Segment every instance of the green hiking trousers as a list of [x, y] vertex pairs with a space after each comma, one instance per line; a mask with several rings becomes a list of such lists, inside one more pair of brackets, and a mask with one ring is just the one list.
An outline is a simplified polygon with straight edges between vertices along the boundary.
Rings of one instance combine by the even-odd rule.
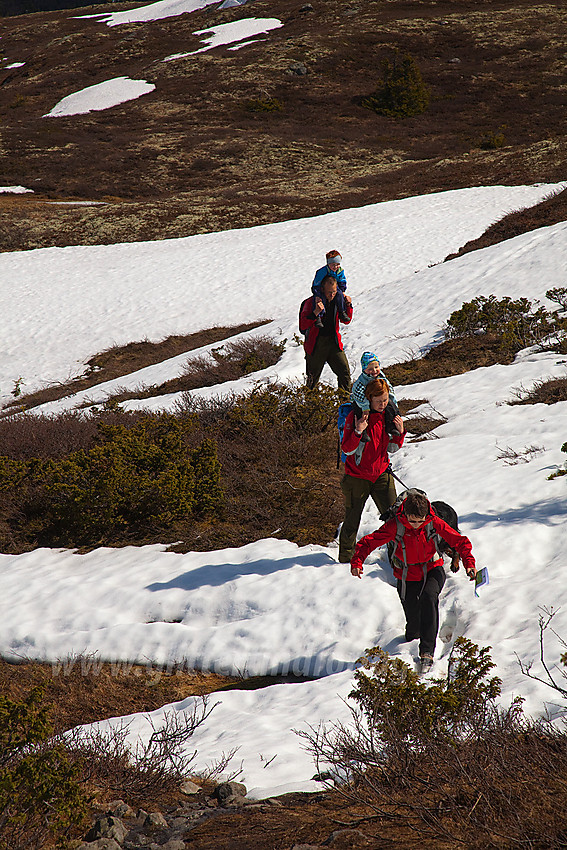
[[306, 359], [307, 387], [312, 390], [317, 384], [324, 367], [327, 363], [338, 379], [338, 389], [350, 394], [351, 384], [351, 377], [349, 364], [344, 351], [340, 350], [335, 338], [331, 336], [324, 336], [320, 334], [317, 338], [313, 352], [305, 355]]
[[373, 500], [380, 514], [384, 513], [396, 500], [396, 490], [393, 476], [388, 472], [384, 472], [375, 482], [345, 474], [341, 481], [341, 487], [345, 500], [345, 516], [342, 526], [339, 539], [339, 562], [344, 563], [350, 562], [354, 552], [357, 534], [363, 510], [369, 495]]

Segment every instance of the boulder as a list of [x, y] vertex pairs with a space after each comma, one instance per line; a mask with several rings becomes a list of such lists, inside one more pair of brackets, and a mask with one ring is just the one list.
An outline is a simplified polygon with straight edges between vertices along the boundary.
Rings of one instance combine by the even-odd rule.
[[224, 805], [229, 798], [236, 797], [240, 797], [242, 798], [246, 796], [247, 790], [246, 786], [241, 783], [232, 781], [220, 784], [215, 789], [213, 795], [218, 801], [220, 805]]
[[149, 813], [143, 823], [144, 828], [156, 829], [159, 828], [167, 828], [168, 824], [166, 820], [162, 814], [158, 812], [152, 812], [154, 813]]
[[85, 841], [90, 842], [94, 842], [101, 838], [108, 839], [112, 839], [120, 845], [130, 830], [126, 827], [120, 819], [110, 814], [96, 820], [94, 824], [85, 837]]

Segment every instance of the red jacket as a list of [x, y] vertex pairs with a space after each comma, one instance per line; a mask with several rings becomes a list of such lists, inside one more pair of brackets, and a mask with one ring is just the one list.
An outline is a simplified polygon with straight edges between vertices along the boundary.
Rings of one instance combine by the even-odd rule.
[[[312, 354], [319, 334], [319, 328], [315, 325], [316, 317], [313, 311], [313, 295], [305, 300], [299, 318], [299, 327], [301, 332], [305, 333], [304, 349], [307, 354]], [[336, 340], [339, 350], [343, 351], [343, 346], [339, 329], [339, 321], [345, 324], [349, 324], [352, 320], [353, 310], [352, 305], [346, 304], [345, 312], [339, 313], [335, 298], [326, 309], [334, 308], [335, 318], [335, 334]]]
[[[431, 519], [435, 531], [452, 547], [456, 549], [463, 561], [465, 568], [476, 567], [470, 540], [456, 531], [437, 515], [431, 506], [425, 522], [418, 528], [413, 528], [407, 521], [403, 512], [403, 502], [397, 514], [405, 529], [403, 541], [405, 546], [408, 569], [406, 581], [423, 581], [424, 573], [422, 564], [427, 563], [427, 572], [443, 563], [443, 558], [437, 554], [434, 539], [426, 540], [426, 525]], [[395, 518], [388, 521], [375, 532], [364, 537], [358, 542], [350, 566], [361, 569], [364, 561], [374, 549], [391, 541], [396, 537], [397, 525]], [[404, 559], [401, 545], [399, 542], [393, 555], [403, 563]], [[397, 579], [402, 579], [402, 570], [394, 564], [394, 574]]]
[[356, 464], [355, 455], [347, 455], [352, 452], [360, 445], [360, 439], [355, 432], [354, 413], [350, 412], [346, 419], [341, 446], [342, 451], [347, 454], [345, 465], [345, 473], [354, 477], [361, 478], [374, 482], [387, 470], [389, 463], [387, 448], [390, 439], [401, 447], [404, 441], [405, 434], [389, 437], [385, 429], [383, 413], [370, 412], [366, 432], [370, 438], [369, 442], [365, 443], [360, 462]]

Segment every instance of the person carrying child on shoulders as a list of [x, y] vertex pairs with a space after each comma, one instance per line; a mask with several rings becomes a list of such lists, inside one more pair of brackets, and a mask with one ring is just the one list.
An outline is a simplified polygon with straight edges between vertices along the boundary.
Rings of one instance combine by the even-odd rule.
[[337, 304], [338, 308], [341, 312], [345, 311], [344, 293], [346, 292], [347, 284], [346, 277], [344, 271], [341, 267], [342, 258], [340, 254], [337, 250], [332, 250], [326, 253], [326, 265], [317, 270], [312, 284], [313, 300], [314, 310], [317, 303], [317, 299], [321, 299], [323, 303], [323, 311], [317, 318], [317, 326], [321, 327], [324, 320], [324, 314], [326, 302], [322, 288], [322, 283], [325, 278], [329, 276], [333, 277], [337, 283]]
[[[396, 491], [388, 454], [388, 444], [393, 441], [401, 448], [405, 437], [403, 418], [398, 415], [393, 422], [397, 433], [390, 438], [385, 427], [384, 413], [389, 401], [388, 385], [385, 380], [378, 378], [373, 380], [366, 386], [365, 393], [370, 409], [357, 418], [353, 409], [348, 415], [345, 422], [341, 448], [346, 457], [343, 477], [340, 484], [345, 500], [345, 514], [339, 537], [339, 562], [350, 562], [355, 548], [356, 538], [363, 510], [368, 498], [372, 498], [380, 514], [384, 513], [396, 500]], [[362, 442], [363, 433], [369, 438]]]
[[[391, 384], [381, 369], [380, 363], [377, 357], [373, 352], [365, 351], [361, 357], [361, 373], [354, 383], [351, 392], [351, 400], [355, 417], [359, 418], [370, 409], [370, 403], [365, 394], [366, 386], [377, 378], [383, 379], [387, 384], [389, 395], [389, 401], [384, 413], [385, 426], [389, 436], [400, 434], [393, 420], [400, 415], [394, 390]], [[388, 451], [392, 453], [398, 450], [399, 446], [396, 441], [390, 441]], [[365, 431], [361, 438], [361, 442], [366, 442], [369, 438]]]
[[351, 560], [351, 575], [362, 579], [364, 561], [374, 549], [394, 541], [393, 553], [390, 558], [397, 583], [397, 589], [406, 619], [405, 639], [409, 642], [419, 638], [419, 672], [426, 673], [433, 664], [436, 641], [439, 625], [439, 597], [446, 578], [443, 566], [443, 556], [438, 553], [434, 539], [437, 534], [460, 554], [469, 580], [474, 580], [476, 576], [476, 567], [470, 540], [455, 530], [438, 516], [424, 493], [410, 490], [393, 517], [386, 522], [376, 531], [361, 538], [357, 544]]

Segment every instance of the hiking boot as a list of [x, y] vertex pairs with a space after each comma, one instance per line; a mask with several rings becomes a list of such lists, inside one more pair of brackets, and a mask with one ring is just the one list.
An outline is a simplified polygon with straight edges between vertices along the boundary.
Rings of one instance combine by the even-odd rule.
[[422, 675], [427, 673], [432, 668], [434, 661], [433, 657], [429, 655], [422, 655], [419, 660], [418, 667], [418, 673]]

